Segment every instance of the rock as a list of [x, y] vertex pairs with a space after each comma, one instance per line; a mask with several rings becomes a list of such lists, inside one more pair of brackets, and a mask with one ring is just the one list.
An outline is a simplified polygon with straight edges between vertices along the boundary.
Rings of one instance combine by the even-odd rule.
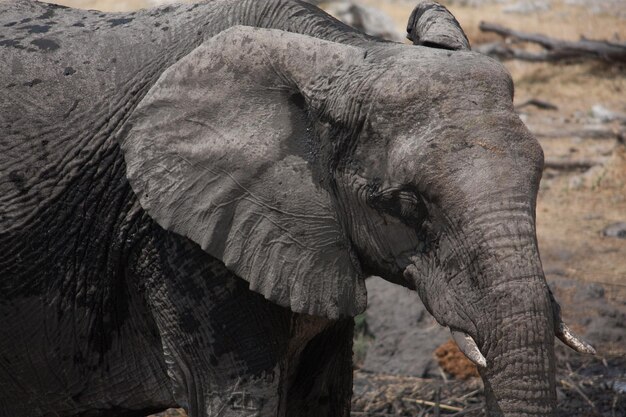
[[569, 181], [569, 189], [573, 190], [577, 190], [583, 188], [585, 184], [583, 177], [581, 175], [578, 175], [571, 177]]
[[622, 239], [626, 239], [626, 222], [619, 222], [608, 225], [603, 231], [603, 236], [618, 238]]
[[603, 219], [604, 217], [602, 213], [589, 213], [585, 215], [584, 214], [583, 219], [587, 221], [598, 220]]
[[433, 353], [436, 349], [450, 338], [450, 334], [447, 329], [438, 325], [426, 310], [416, 293], [407, 289], [385, 281], [377, 277], [371, 277], [366, 282], [368, 293], [368, 308], [366, 314], [367, 325], [370, 332], [375, 338], [366, 355], [363, 365], [362, 370], [369, 372], [421, 377], [438, 375], [438, 365]]
[[626, 381], [614, 381], [613, 385], [612, 383], [612, 388], [614, 391], [615, 392], [619, 394], [626, 394]]
[[605, 173], [605, 167], [601, 165], [596, 165], [587, 170], [583, 174], [572, 176], [569, 181], [569, 188], [574, 190], [585, 188], [592, 188], [598, 185]]
[[605, 292], [604, 287], [596, 283], [591, 284], [587, 285], [582, 288], [578, 291], [574, 297], [574, 300], [578, 302], [593, 300], [596, 300], [604, 298]]
[[591, 107], [591, 115], [596, 119], [601, 122], [606, 123], [611, 122], [616, 120], [621, 121], [626, 121], [626, 115], [615, 112], [608, 109], [600, 104], [597, 104]]

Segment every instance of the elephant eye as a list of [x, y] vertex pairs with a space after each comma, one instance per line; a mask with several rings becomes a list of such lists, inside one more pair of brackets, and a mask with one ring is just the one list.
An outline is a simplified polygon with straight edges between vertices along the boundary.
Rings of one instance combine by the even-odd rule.
[[421, 199], [413, 193], [407, 192], [399, 192], [397, 196], [397, 202], [401, 216], [410, 216], [415, 214], [419, 210], [420, 206]]
[[427, 216], [427, 210], [423, 200], [420, 196], [411, 190], [394, 188], [386, 190], [371, 192], [368, 196], [368, 202], [371, 207], [395, 217], [411, 227], [420, 228]]

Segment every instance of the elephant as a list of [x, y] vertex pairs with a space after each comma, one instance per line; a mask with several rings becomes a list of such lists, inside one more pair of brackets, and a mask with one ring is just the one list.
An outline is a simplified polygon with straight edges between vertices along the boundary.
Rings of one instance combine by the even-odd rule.
[[376, 276], [415, 291], [438, 323], [449, 328], [462, 351], [478, 366], [484, 385], [489, 416], [554, 416], [556, 408], [554, 335], [575, 349], [590, 354], [594, 349], [574, 336], [560, 318], [560, 310], [545, 281], [536, 239], [535, 206], [544, 161], [541, 147], [514, 112], [512, 79], [502, 64], [472, 51], [458, 22], [430, 2], [412, 15], [409, 26], [414, 45], [383, 41], [346, 26], [310, 4], [297, 0], [217, 0], [117, 14], [78, 10], [29, 0], [10, 0], [0, 4], [0, 170], [0, 416], [142, 416], [171, 407], [184, 407], [190, 416], [350, 416], [353, 317], [366, 309], [365, 277]]

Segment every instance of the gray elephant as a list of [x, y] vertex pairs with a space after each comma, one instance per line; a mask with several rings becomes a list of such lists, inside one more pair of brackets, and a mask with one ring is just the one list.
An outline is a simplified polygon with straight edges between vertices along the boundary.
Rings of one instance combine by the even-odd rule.
[[543, 151], [513, 111], [511, 78], [500, 64], [434, 32], [461, 33], [460, 28], [422, 23], [430, 7], [412, 16], [411, 39], [428, 40], [428, 46], [401, 45], [372, 38], [338, 22], [315, 7], [296, 0], [217, 0], [195, 5], [179, 5], [123, 15], [71, 9], [24, 0], [0, 3], [0, 342], [0, 416], [138, 416], [180, 405], [192, 416], [349, 416], [353, 317], [366, 308], [365, 276], [375, 275], [417, 291], [435, 320], [451, 329], [463, 351], [481, 368], [490, 416], [551, 416], [555, 413], [554, 334], [582, 352], [592, 349], [568, 333], [544, 279], [535, 236], [535, 202], [543, 165]]

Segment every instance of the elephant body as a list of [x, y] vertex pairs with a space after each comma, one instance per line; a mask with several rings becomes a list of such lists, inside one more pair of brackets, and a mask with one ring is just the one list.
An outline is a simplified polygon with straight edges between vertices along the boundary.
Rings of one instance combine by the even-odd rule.
[[[208, 37], [222, 30], [233, 2], [215, 2], [190, 6], [174, 6], [122, 16], [70, 9], [50, 4], [21, 1], [2, 4], [2, 84], [2, 162], [0, 243], [2, 260], [0, 293], [0, 416], [84, 415], [105, 416], [144, 415], [170, 407], [185, 406], [192, 415], [230, 415], [269, 415], [267, 410], [281, 409], [280, 415], [295, 415], [289, 408], [300, 410], [297, 415], [316, 415], [326, 407], [335, 415], [347, 415], [351, 386], [351, 319], [333, 320], [295, 314], [262, 298], [217, 260], [183, 237], [163, 230], [142, 209], [127, 180], [123, 155], [115, 137], [138, 102], [166, 69]], [[338, 350], [324, 349], [330, 338]], [[307, 360], [298, 359], [305, 348]]]
[[478, 365], [486, 387], [488, 413], [493, 416], [551, 416], [556, 408], [553, 335], [585, 351], [560, 321], [558, 308], [544, 280], [535, 237], [535, 203], [543, 162], [542, 150], [512, 110], [512, 79], [499, 63], [473, 52], [456, 20], [444, 9], [429, 3], [412, 14], [408, 30], [418, 46], [400, 45], [368, 37], [299, 0], [217, 0], [199, 4], [171, 6], [122, 15], [72, 9], [25, 0], [14, 0], [0, 4], [0, 232], [0, 416], [137, 416], [175, 406], [185, 407], [190, 416], [349, 416], [353, 318], [366, 307], [364, 278], [372, 274], [417, 291], [435, 320], [451, 329], [462, 350]]

